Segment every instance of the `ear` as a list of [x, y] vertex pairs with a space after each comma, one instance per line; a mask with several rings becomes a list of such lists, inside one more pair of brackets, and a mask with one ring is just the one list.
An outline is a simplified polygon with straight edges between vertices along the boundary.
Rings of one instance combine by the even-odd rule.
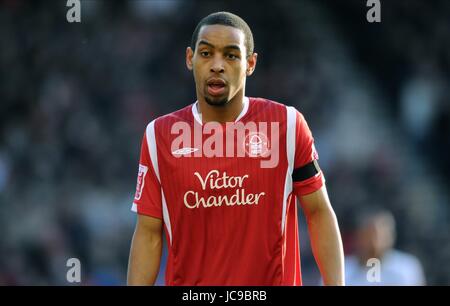
[[193, 63], [192, 61], [194, 53], [191, 47], [187, 47], [186, 52], [186, 64], [187, 68], [191, 71], [193, 70]]
[[247, 62], [247, 69], [246, 74], [247, 76], [251, 76], [253, 73], [256, 67], [257, 59], [258, 54], [257, 53], [253, 53], [248, 57]]

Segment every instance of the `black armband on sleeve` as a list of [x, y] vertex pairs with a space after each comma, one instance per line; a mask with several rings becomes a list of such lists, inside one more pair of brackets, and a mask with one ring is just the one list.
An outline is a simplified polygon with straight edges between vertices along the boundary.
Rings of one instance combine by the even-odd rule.
[[316, 174], [320, 172], [320, 168], [318, 164], [317, 160], [313, 160], [313, 161], [301, 167], [294, 169], [292, 174], [292, 178], [293, 182], [300, 182], [308, 179], [315, 176]]

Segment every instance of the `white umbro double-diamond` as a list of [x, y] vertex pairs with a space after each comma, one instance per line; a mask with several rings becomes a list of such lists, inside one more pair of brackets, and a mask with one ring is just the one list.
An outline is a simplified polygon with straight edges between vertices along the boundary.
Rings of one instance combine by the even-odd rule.
[[199, 150], [198, 148], [194, 148], [186, 147], [184, 148], [183, 148], [176, 150], [171, 153], [174, 155], [184, 155], [189, 154], [195, 152]]

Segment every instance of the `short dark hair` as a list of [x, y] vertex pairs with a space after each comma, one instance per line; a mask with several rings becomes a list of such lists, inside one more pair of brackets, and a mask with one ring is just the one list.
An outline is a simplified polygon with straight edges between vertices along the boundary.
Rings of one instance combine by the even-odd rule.
[[196, 44], [198, 39], [198, 35], [200, 30], [202, 26], [211, 25], [221, 25], [230, 26], [239, 29], [244, 33], [245, 37], [245, 45], [247, 52], [247, 56], [251, 55], [254, 50], [254, 44], [253, 35], [251, 30], [247, 23], [240, 17], [236, 15], [229, 12], [217, 12], [209, 15], [205, 17], [199, 22], [194, 31], [192, 36], [191, 45], [192, 50], [195, 51]]
[[378, 218], [383, 218], [386, 220], [388, 228], [395, 233], [395, 229], [396, 225], [395, 223], [395, 219], [392, 213], [388, 210], [380, 206], [375, 205], [367, 207], [361, 209], [355, 213], [356, 220], [355, 221], [355, 225], [356, 229], [363, 229], [368, 225], [374, 220]]

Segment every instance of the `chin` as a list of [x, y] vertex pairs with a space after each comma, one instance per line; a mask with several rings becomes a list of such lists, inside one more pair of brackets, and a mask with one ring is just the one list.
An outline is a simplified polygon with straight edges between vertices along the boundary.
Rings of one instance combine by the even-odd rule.
[[230, 100], [226, 97], [214, 97], [214, 98], [209, 96], [205, 96], [205, 101], [209, 104], [207, 105], [222, 107], [220, 106], [225, 106]]

